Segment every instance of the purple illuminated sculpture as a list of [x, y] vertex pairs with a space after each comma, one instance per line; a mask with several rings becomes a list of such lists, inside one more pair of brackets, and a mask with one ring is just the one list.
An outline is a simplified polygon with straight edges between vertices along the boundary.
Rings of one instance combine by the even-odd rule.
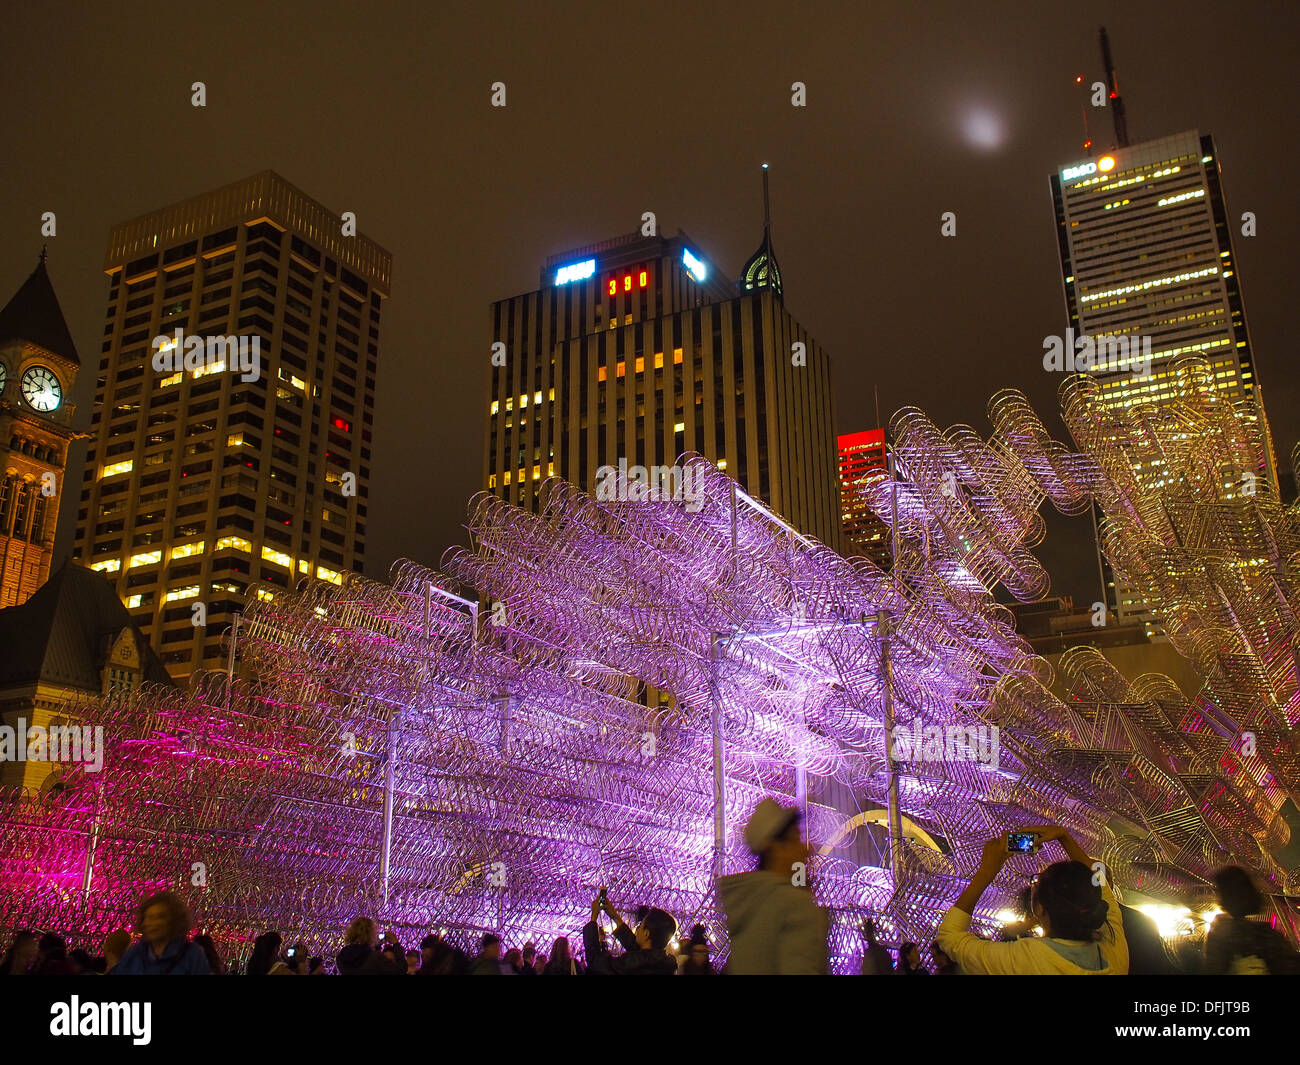
[[[810, 882], [834, 913], [831, 948], [837, 969], [852, 967], [862, 915], [876, 912], [885, 935], [924, 941], [978, 858], [983, 839], [1025, 823], [1060, 822], [1111, 865], [1119, 882], [1160, 898], [1204, 895], [1212, 866], [1237, 860], [1282, 892], [1300, 889], [1268, 855], [1289, 838], [1278, 808], [1298, 791], [1296, 651], [1300, 516], [1278, 500], [1265, 427], [1219, 397], [1203, 359], [1176, 363], [1179, 404], [1112, 411], [1093, 381], [1073, 378], [1062, 391], [1063, 416], [1079, 450], [1055, 442], [1018, 392], [993, 397], [990, 440], [963, 426], [941, 431], [915, 410], [900, 411], [891, 424], [898, 475], [863, 486], [873, 509], [896, 529], [895, 571], [841, 556], [789, 527], [701, 457], [683, 459], [704, 495], [698, 512], [678, 502], [598, 502], [563, 482], [549, 482], [538, 514], [480, 496], [469, 512], [473, 549], [451, 551], [442, 574], [400, 562], [387, 585], [357, 577], [251, 598], [234, 635], [246, 680], [211, 674], [187, 696], [142, 692], [82, 710], [109, 738], [103, 773], [73, 775], [61, 796], [10, 800], [0, 850], [0, 923], [99, 933], [121, 925], [141, 893], [175, 886], [186, 893], [206, 931], [235, 948], [266, 927], [330, 952], [349, 918], [367, 912], [408, 942], [439, 926], [464, 940], [488, 928], [515, 942], [577, 932], [600, 883], [622, 904], [654, 903], [726, 940], [711, 892], [714, 874], [746, 867], [738, 830], [763, 795], [803, 803], [816, 853]], [[1044, 536], [1043, 498], [1067, 514], [1099, 505], [1105, 550], [1119, 578], [1138, 588], [1206, 682], [1190, 701], [1164, 676], [1125, 680], [1092, 648], [1066, 654], [1056, 696], [1051, 667], [1019, 638], [992, 593], [999, 584], [1021, 600], [1042, 597], [1049, 580], [1030, 550]], [[979, 918], [987, 923], [1039, 860], [1014, 858]], [[854, 841], [885, 826], [887, 861], [862, 865]], [[997, 758], [969, 756], [959, 738], [997, 727]]]

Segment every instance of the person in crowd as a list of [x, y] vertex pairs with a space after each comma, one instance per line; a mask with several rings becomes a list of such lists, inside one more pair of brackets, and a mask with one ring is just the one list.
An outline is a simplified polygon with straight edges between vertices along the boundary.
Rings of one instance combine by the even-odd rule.
[[419, 950], [411, 949], [406, 952], [405, 958], [406, 964], [406, 973], [409, 975], [415, 975], [419, 970], [422, 960], [422, 956]]
[[119, 962], [122, 956], [131, 945], [131, 934], [123, 928], [108, 934], [103, 941], [102, 948], [105, 959], [105, 973], [111, 973]]
[[534, 970], [535, 974], [540, 975], [544, 973], [549, 958], [545, 952], [537, 952], [534, 964]]
[[[662, 909], [647, 907], [635, 930], [630, 929], [608, 899], [606, 889], [602, 887], [591, 908], [591, 920], [582, 928], [589, 975], [676, 975], [678, 965], [671, 953], [671, 942], [677, 930], [676, 920]], [[598, 918], [602, 910], [614, 923], [614, 935], [624, 948], [624, 953], [616, 957], [610, 954], [599, 932]]]
[[1092, 860], [1061, 826], [1039, 826], [1020, 830], [1038, 834], [1040, 844], [1057, 842], [1069, 860], [1056, 862], [1041, 872], [1032, 889], [1031, 914], [1045, 935], [1005, 942], [989, 942], [968, 931], [979, 899], [1001, 871], [1010, 854], [1006, 835], [987, 841], [974, 877], [941, 921], [937, 938], [944, 952], [958, 964], [964, 973], [1007, 975], [1126, 975], [1130, 964], [1120, 911], [1105, 868]]
[[32, 931], [22, 930], [14, 934], [9, 946], [0, 962], [0, 975], [27, 975], [36, 959], [38, 951], [38, 937]]
[[480, 949], [471, 966], [471, 975], [499, 975], [507, 973], [502, 958], [501, 949], [502, 945], [500, 937], [492, 933], [484, 933], [480, 940]]
[[878, 941], [878, 931], [874, 920], [868, 918], [863, 923], [862, 932], [866, 946], [861, 965], [861, 975], [882, 975], [894, 973], [893, 960], [887, 948]]
[[137, 909], [134, 930], [143, 937], [124, 952], [112, 971], [113, 975], [209, 975], [211, 971], [203, 949], [186, 938], [191, 928], [190, 909], [178, 894], [168, 891], [145, 897]]
[[897, 973], [905, 975], [930, 975], [929, 971], [923, 966], [919, 948], [915, 942], [905, 942], [899, 947]]
[[802, 837], [799, 811], [767, 798], [759, 803], [744, 830], [745, 843], [759, 864], [755, 871], [723, 877], [717, 881], [718, 898], [726, 916], [731, 952], [726, 974], [823, 974], [827, 972], [827, 918], [806, 885], [810, 852]]
[[421, 942], [421, 963], [418, 971], [418, 975], [466, 975], [470, 969], [470, 961], [463, 952], [450, 945], [439, 935], [430, 933]]
[[547, 963], [544, 970], [544, 975], [582, 975], [585, 971], [585, 966], [571, 955], [570, 943], [567, 937], [560, 937], [555, 940]]
[[280, 955], [282, 943], [282, 938], [277, 932], [264, 932], [255, 939], [253, 951], [245, 971], [247, 975], [269, 975], [278, 967], [284, 968]]
[[308, 953], [306, 943], [299, 941], [283, 951], [282, 957], [287, 970], [294, 975], [307, 975]]
[[522, 951], [518, 948], [511, 948], [503, 955], [503, 971], [513, 975], [519, 975], [522, 967]]
[[1129, 975], [1162, 976], [1180, 974], [1180, 968], [1154, 920], [1140, 911], [1128, 906], [1120, 905], [1125, 939], [1129, 949]]
[[77, 948], [69, 952], [68, 958], [77, 974], [84, 975], [99, 975], [104, 973], [105, 969], [104, 959], [94, 957], [85, 950]]
[[367, 917], [359, 916], [350, 923], [345, 931], [343, 947], [336, 956], [336, 967], [341, 975], [401, 975], [404, 971], [404, 966], [398, 964], [377, 949], [379, 933], [374, 921]]
[[713, 975], [714, 971], [710, 959], [710, 951], [706, 929], [702, 924], [697, 924], [693, 927], [691, 936], [686, 945], [687, 949], [686, 959], [679, 969], [679, 975]]
[[536, 946], [534, 942], [530, 941], [524, 945], [516, 972], [521, 975], [536, 975]]
[[405, 974], [407, 970], [405, 952], [396, 938], [390, 934], [385, 933], [380, 936], [382, 943], [380, 950], [385, 959], [389, 962], [395, 972]]
[[1264, 909], [1264, 899], [1248, 872], [1239, 866], [1230, 865], [1216, 871], [1213, 880], [1219, 903], [1224, 912], [1215, 920], [1205, 938], [1203, 973], [1217, 975], [1294, 975], [1300, 972], [1300, 956], [1281, 934], [1264, 922], [1250, 919]]
[[207, 934], [199, 934], [192, 937], [192, 942], [199, 946], [208, 962], [211, 975], [224, 975], [227, 971], [225, 963], [218, 954], [212, 937]]
[[957, 965], [942, 949], [939, 943], [936, 941], [931, 944], [931, 954], [935, 964], [934, 975], [960, 975], [960, 969]]
[[32, 975], [76, 975], [77, 969], [68, 957], [66, 941], [60, 936], [54, 933], [45, 933], [39, 940], [36, 962], [32, 970]]
[[327, 973], [324, 964], [324, 959], [319, 956], [311, 956], [307, 962], [307, 975], [326, 975]]

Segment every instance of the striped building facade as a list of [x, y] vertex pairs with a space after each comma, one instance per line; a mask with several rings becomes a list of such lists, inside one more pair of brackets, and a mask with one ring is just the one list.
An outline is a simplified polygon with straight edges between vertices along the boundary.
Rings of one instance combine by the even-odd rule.
[[492, 366], [483, 478], [489, 492], [534, 510], [541, 481], [554, 474], [591, 492], [600, 467], [672, 465], [683, 451], [706, 456], [799, 529], [837, 548], [842, 544], [829, 357], [785, 308], [775, 270], [747, 270], [748, 281], [733, 285], [721, 278], [693, 241], [680, 232], [673, 238], [632, 235], [554, 255], [542, 269], [539, 289], [492, 304], [491, 335], [498, 355]]

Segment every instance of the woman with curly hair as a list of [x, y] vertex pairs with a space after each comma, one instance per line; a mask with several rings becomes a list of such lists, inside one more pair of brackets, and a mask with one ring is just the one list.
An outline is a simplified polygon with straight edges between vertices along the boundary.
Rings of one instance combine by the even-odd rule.
[[168, 891], [145, 897], [137, 908], [134, 929], [142, 938], [127, 950], [112, 971], [113, 975], [211, 975], [210, 966], [202, 948], [186, 939], [192, 923], [188, 906], [178, 894]]

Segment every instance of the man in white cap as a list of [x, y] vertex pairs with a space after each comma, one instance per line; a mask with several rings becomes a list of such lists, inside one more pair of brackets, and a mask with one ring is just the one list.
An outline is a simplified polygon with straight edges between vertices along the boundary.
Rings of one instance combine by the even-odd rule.
[[731, 952], [725, 971], [730, 974], [825, 974], [827, 970], [827, 918], [807, 887], [808, 848], [801, 836], [799, 811], [769, 799], [761, 800], [746, 826], [744, 836], [747, 847], [759, 858], [756, 871], [719, 878], [717, 885], [718, 897], [726, 916]]

